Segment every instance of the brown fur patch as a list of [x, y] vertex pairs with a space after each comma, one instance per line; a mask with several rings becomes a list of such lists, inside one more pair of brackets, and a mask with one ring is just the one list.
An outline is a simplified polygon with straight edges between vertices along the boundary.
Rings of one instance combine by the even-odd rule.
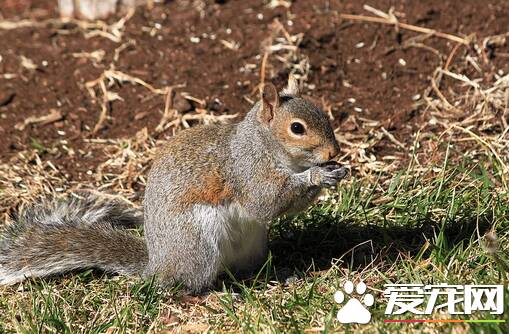
[[209, 174], [204, 176], [201, 180], [201, 185], [192, 187], [182, 196], [181, 203], [184, 207], [188, 207], [194, 204], [203, 203], [217, 205], [223, 201], [232, 198], [233, 194], [232, 189], [226, 185], [224, 180], [217, 171], [213, 171]]

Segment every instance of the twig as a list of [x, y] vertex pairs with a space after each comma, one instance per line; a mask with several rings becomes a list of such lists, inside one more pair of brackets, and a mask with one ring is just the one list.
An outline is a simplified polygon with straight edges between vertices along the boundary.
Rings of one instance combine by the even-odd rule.
[[144, 81], [138, 78], [124, 73], [119, 71], [112, 70], [108, 70], [104, 72], [104, 76], [107, 78], [112, 78], [117, 80], [121, 82], [125, 82], [125, 81], [138, 84], [148, 89], [153, 93], [163, 95], [167, 93], [166, 89], [164, 89], [156, 88]]
[[173, 106], [173, 87], [167, 87], [167, 92], [165, 100], [165, 107], [162, 118], [161, 119], [155, 130], [158, 133], [162, 132], [164, 129], [165, 124], [167, 123], [169, 119], [171, 119], [174, 114], [175, 116], [176, 110], [172, 108]]
[[34, 28], [35, 27], [43, 27], [49, 24], [53, 24], [58, 21], [57, 20], [51, 19], [52, 20], [38, 21], [34, 21], [25, 19], [25, 20], [16, 21], [0, 20], [0, 29], [3, 30], [11, 30], [21, 28], [30, 27]]
[[416, 32], [428, 34], [453, 41], [460, 44], [468, 45], [469, 41], [463, 38], [450, 34], [445, 33], [432, 29], [399, 22], [400, 21], [392, 21], [386, 18], [367, 16], [363, 15], [343, 14], [339, 14], [339, 17], [349, 20], [361, 21], [377, 23], [392, 25], [397, 26], [404, 29]]
[[471, 86], [477, 90], [484, 97], [482, 98], [486, 98], [485, 94], [478, 83], [469, 79], [466, 75], [460, 74], [455, 73], [441, 69], [439, 69], [439, 72], [453, 78], [457, 80], [459, 80]]
[[275, 24], [276, 28], [283, 32], [283, 34], [285, 37], [285, 38], [291, 46], [294, 46], [294, 43], [291, 36], [285, 28], [283, 24], [276, 18], [274, 21], [274, 26]]
[[444, 70], [448, 70], [449, 67], [452, 61], [454, 56], [459, 48], [462, 44], [456, 44], [449, 55], [445, 64], [444, 69]]
[[24, 120], [24, 121], [19, 123], [15, 125], [15, 129], [22, 131], [29, 125], [39, 123], [37, 124], [44, 125], [48, 124], [61, 120], [63, 116], [61, 112], [55, 109], [51, 109], [49, 114], [39, 117], [29, 117]]
[[438, 67], [435, 71], [433, 76], [431, 80], [432, 87], [434, 91], [440, 99], [445, 105], [447, 110], [448, 109], [454, 109], [454, 106], [450, 103], [448, 101], [445, 97], [441, 92], [436, 81], [438, 75], [440, 75], [442, 70], [439, 68]]
[[269, 53], [266, 49], [265, 51], [262, 60], [260, 68], [260, 83], [258, 87], [259, 87], [260, 92], [260, 96], [261, 96], [265, 82], [266, 66], [267, 61], [268, 59]]
[[390, 133], [383, 127], [381, 127], [381, 130], [388, 139], [399, 147], [404, 150], [406, 150], [406, 148], [404, 144], [403, 144], [399, 141]]
[[132, 7], [123, 17], [116, 22], [110, 25], [102, 21], [90, 22], [83, 20], [68, 18], [50, 19], [41, 21], [25, 20], [16, 21], [0, 20], [0, 30], [9, 30], [29, 27], [36, 28], [49, 26], [53, 27], [60, 28], [69, 23], [77, 25], [81, 29], [83, 30], [84, 36], [87, 39], [92, 37], [99, 36], [106, 38], [116, 43], [121, 42], [123, 34], [122, 30], [125, 26], [126, 22], [133, 16], [135, 11]]
[[92, 134], [96, 134], [103, 126], [103, 124], [107, 118], [108, 106], [109, 101], [108, 100], [108, 92], [103, 79], [99, 83], [102, 92], [101, 113], [100, 112], [99, 118], [92, 132]]

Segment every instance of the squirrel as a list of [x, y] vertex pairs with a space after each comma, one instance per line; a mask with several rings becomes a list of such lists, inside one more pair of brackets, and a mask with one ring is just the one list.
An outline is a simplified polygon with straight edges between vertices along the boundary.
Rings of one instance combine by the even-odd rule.
[[[143, 206], [143, 216], [117, 201], [102, 200], [92, 196], [37, 205], [19, 214], [14, 223], [7, 226], [0, 237], [0, 284], [12, 284], [30, 277], [46, 276], [83, 268], [97, 268], [106, 272], [153, 277], [162, 286], [181, 284], [190, 292], [199, 293], [210, 288], [220, 274], [227, 270], [234, 273], [250, 273], [266, 261], [269, 223], [278, 217], [297, 213], [309, 207], [323, 188], [334, 186], [348, 174], [347, 169], [331, 159], [339, 155], [340, 149], [327, 115], [316, 106], [300, 96], [296, 79], [290, 76], [287, 87], [279, 93], [272, 83], [263, 84], [259, 100], [239, 123], [229, 124], [201, 125], [182, 131], [168, 140], [153, 162], [148, 176]], [[127, 232], [125, 227], [143, 223], [145, 238], [137, 237]]]

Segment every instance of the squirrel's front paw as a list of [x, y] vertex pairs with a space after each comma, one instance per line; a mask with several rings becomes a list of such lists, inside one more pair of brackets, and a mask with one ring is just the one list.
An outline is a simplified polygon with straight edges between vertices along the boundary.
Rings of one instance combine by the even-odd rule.
[[344, 178], [348, 175], [348, 171], [345, 167], [341, 167], [338, 163], [328, 163], [321, 166], [312, 167], [309, 171], [310, 171], [310, 180], [311, 184], [321, 187], [332, 187], [336, 185], [340, 180]]

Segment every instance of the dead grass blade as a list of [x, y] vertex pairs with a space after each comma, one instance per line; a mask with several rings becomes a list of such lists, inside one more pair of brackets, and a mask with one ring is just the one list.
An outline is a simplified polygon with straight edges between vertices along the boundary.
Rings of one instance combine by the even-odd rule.
[[467, 39], [456, 36], [451, 34], [445, 33], [432, 29], [413, 25], [404, 23], [398, 21], [395, 15], [385, 13], [381, 11], [368, 6], [363, 7], [379, 16], [379, 17], [360, 15], [348, 14], [340, 13], [338, 17], [348, 20], [361, 21], [368, 22], [385, 24], [394, 26], [398, 29], [400, 28], [420, 33], [427, 34], [438, 37], [450, 40], [457, 43], [467, 45], [470, 43]]
[[29, 125], [34, 124], [44, 125], [52, 123], [61, 120], [63, 116], [61, 112], [55, 109], [51, 109], [49, 114], [40, 117], [36, 117], [34, 116], [26, 118], [23, 122], [18, 123], [15, 125], [15, 129], [22, 131]]

